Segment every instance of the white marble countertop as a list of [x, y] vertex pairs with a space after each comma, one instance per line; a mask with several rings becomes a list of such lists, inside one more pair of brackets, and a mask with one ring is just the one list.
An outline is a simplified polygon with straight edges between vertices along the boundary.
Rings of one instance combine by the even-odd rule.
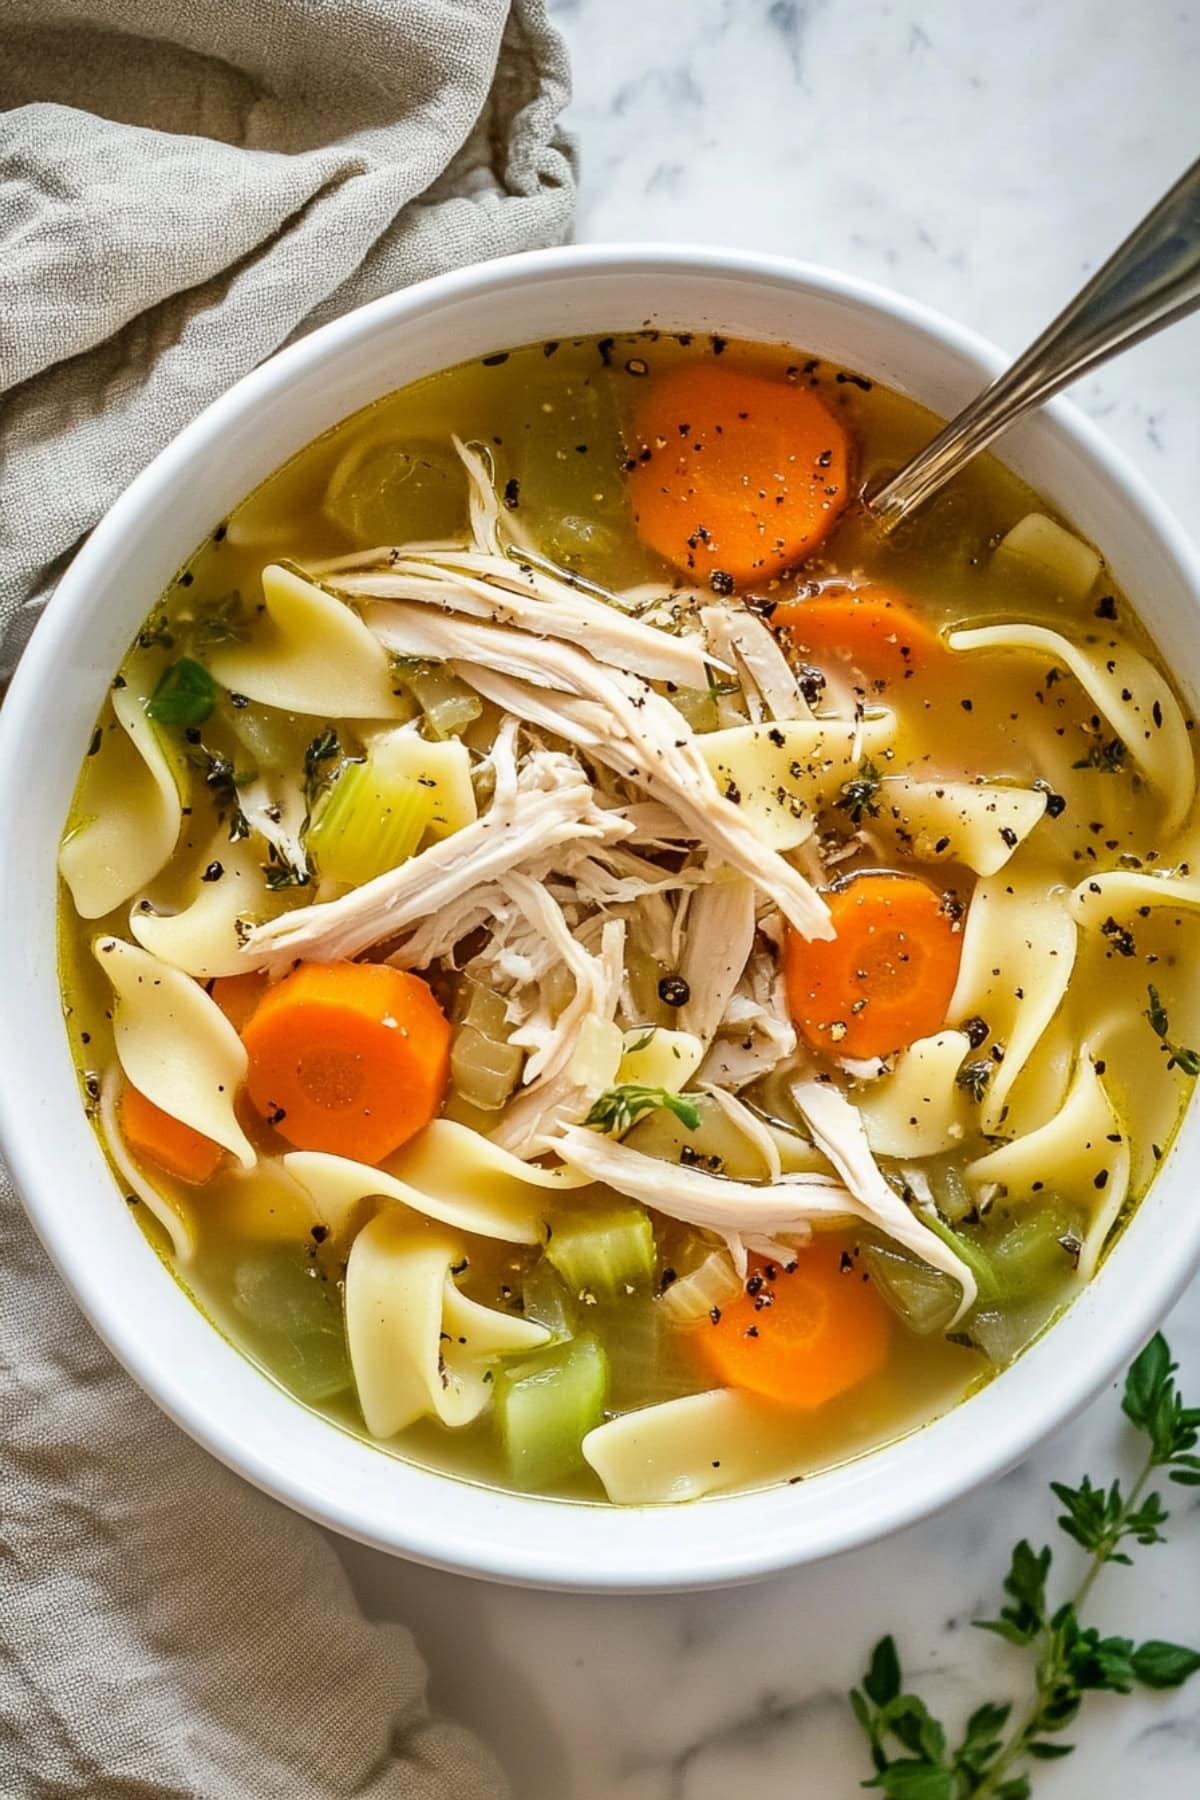
[[[550, 0], [573, 53], [583, 172], [579, 238], [705, 240], [787, 253], [853, 270], [930, 302], [1016, 352], [1196, 154], [1200, 13], [1185, 0], [1015, 0], [991, 6], [959, 0]], [[884, 1544], [755, 1588], [669, 1598], [600, 1600], [500, 1590], [341, 1547], [365, 1606], [411, 1625], [431, 1662], [435, 1703], [479, 1728], [508, 1768], [516, 1800], [850, 1800], [869, 1768], [843, 1698], [878, 1635], [893, 1629], [920, 1691], [955, 1719], [1020, 1678], [1017, 1656], [967, 1623], [994, 1602], [1013, 1538], [1053, 1532], [1048, 1479], [1107, 1474], [1121, 1445], [1116, 1394], [1105, 1398], [1004, 1481]], [[1200, 479], [1200, 319], [1136, 350], [1080, 386], [1075, 395], [1196, 529]], [[1169, 1698], [1090, 1701], [1075, 1756], [1039, 1774], [1037, 1800], [1192, 1800], [1200, 1787], [1200, 1682]], [[1099, 1622], [1142, 1635], [1200, 1639], [1200, 1507], [1196, 1490], [1171, 1489], [1175, 1541], [1140, 1553], [1136, 1575], [1114, 1568], [1104, 1579]], [[1194, 1284], [1167, 1327], [1192, 1395], [1200, 1390], [1200, 1284]]]

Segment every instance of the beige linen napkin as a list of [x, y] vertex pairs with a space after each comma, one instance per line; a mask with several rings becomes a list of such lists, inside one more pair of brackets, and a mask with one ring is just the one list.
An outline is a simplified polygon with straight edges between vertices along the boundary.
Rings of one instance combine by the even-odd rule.
[[[560, 239], [570, 230], [574, 154], [556, 123], [568, 92], [564, 51], [534, 0], [0, 0], [0, 673], [14, 661], [45, 596], [83, 534], [132, 476], [205, 403], [290, 337], [340, 310], [442, 269]], [[51, 1270], [0, 1166], [0, 1793], [8, 1800], [260, 1799], [483, 1800], [504, 1790], [491, 1758], [464, 1732], [430, 1718], [421, 1661], [407, 1631], [365, 1621], [323, 1536], [228, 1473], [162, 1418], [95, 1340]]]

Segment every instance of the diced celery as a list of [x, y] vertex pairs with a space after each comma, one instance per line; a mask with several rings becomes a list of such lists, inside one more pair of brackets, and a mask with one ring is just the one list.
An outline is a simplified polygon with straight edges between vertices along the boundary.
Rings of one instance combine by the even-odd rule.
[[460, 1096], [474, 1106], [487, 1111], [498, 1111], [507, 1103], [518, 1081], [524, 1058], [520, 1048], [487, 1036], [472, 1025], [464, 1023], [455, 1030], [450, 1059], [453, 1086]]
[[1073, 1273], [1078, 1264], [1083, 1236], [1078, 1216], [1052, 1198], [1014, 1220], [988, 1244], [988, 1250], [999, 1288], [1005, 1299], [1025, 1299], [1052, 1290]]
[[862, 1246], [861, 1259], [880, 1294], [908, 1328], [918, 1335], [929, 1335], [946, 1329], [962, 1301], [959, 1284], [950, 1276], [889, 1244], [866, 1243]]
[[461, 462], [449, 447], [427, 442], [386, 439], [353, 446], [334, 468], [324, 502], [325, 514], [358, 540], [371, 545], [453, 537], [464, 532], [467, 510], [466, 480]]
[[469, 964], [461, 980], [456, 998], [456, 1017], [462, 1023], [499, 1042], [506, 1041], [508, 1034], [507, 1010], [504, 997], [484, 981], [472, 976]]
[[556, 1270], [544, 1257], [540, 1257], [523, 1282], [522, 1291], [523, 1314], [526, 1319], [544, 1326], [553, 1333], [555, 1340], [564, 1341], [575, 1334], [578, 1318], [577, 1308]]
[[689, 1271], [681, 1273], [664, 1289], [659, 1304], [675, 1326], [686, 1326], [709, 1318], [713, 1311], [729, 1304], [740, 1295], [743, 1287], [727, 1250], [714, 1248], [707, 1251], [698, 1265]]
[[979, 1309], [971, 1315], [964, 1328], [982, 1351], [998, 1369], [1011, 1363], [1048, 1321], [1054, 1312], [1053, 1302], [1043, 1299], [1018, 1305], [990, 1306]]
[[322, 877], [357, 886], [400, 864], [415, 852], [429, 823], [435, 803], [431, 791], [407, 776], [394, 784], [384, 781], [369, 760], [346, 764], [319, 805], [306, 836], [307, 847]]
[[942, 1215], [954, 1224], [976, 1212], [977, 1200], [959, 1169], [952, 1164], [945, 1164], [940, 1168], [931, 1171], [929, 1179], [938, 1208]]
[[250, 1341], [272, 1373], [302, 1401], [316, 1404], [349, 1389], [351, 1377], [340, 1302], [335, 1284], [329, 1282], [301, 1246], [278, 1244], [257, 1249], [237, 1262], [233, 1281], [235, 1305], [248, 1322]]
[[607, 1358], [598, 1340], [589, 1334], [547, 1349], [497, 1371], [495, 1405], [510, 1481], [526, 1490], [550, 1487], [583, 1467], [582, 1440], [603, 1419], [608, 1380]]
[[664, 1312], [661, 1301], [644, 1292], [610, 1301], [588, 1311], [588, 1319], [605, 1345], [609, 1361], [609, 1410], [620, 1412], [693, 1393], [711, 1385], [711, 1376], [702, 1370], [692, 1352], [690, 1337], [676, 1328]]
[[574, 1296], [589, 1295], [596, 1299], [610, 1297], [649, 1283], [655, 1267], [655, 1245], [650, 1218], [641, 1208], [631, 1204], [600, 1210], [584, 1210], [556, 1215], [545, 1253]]
[[668, 696], [672, 703], [682, 715], [694, 732], [709, 732], [717, 729], [719, 720], [716, 688], [703, 688], [676, 687]]
[[399, 658], [394, 661], [394, 672], [416, 699], [434, 736], [439, 739], [452, 738], [483, 714], [482, 700], [469, 686], [442, 663], [417, 659]]

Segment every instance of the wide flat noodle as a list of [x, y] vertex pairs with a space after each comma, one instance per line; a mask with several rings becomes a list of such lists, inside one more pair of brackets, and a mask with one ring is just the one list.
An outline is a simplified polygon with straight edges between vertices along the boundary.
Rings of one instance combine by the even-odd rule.
[[120, 1129], [118, 1104], [122, 1082], [120, 1068], [115, 1064], [106, 1069], [101, 1085], [100, 1103], [97, 1120], [102, 1141], [129, 1195], [145, 1206], [166, 1232], [178, 1262], [187, 1263], [194, 1254], [196, 1238], [194, 1215], [182, 1184], [157, 1171], [153, 1183], [144, 1175], [128, 1149]]
[[743, 1391], [725, 1388], [660, 1403], [624, 1414], [593, 1429], [583, 1440], [583, 1455], [601, 1479], [611, 1503], [629, 1505], [669, 1504], [692, 1500], [726, 1489], [782, 1479], [795, 1470], [803, 1451], [803, 1416], [775, 1407]]
[[955, 1078], [970, 1050], [970, 1041], [963, 1032], [947, 1031], [916, 1041], [897, 1058], [893, 1072], [853, 1096], [873, 1154], [906, 1160], [916, 1160], [950, 1151], [963, 1139], [971, 1121], [970, 1100]]
[[550, 1332], [532, 1322], [480, 1306], [458, 1293], [451, 1271], [464, 1262], [463, 1244], [453, 1236], [421, 1225], [400, 1210], [386, 1209], [375, 1216], [356, 1236], [350, 1253], [345, 1280], [345, 1315], [351, 1362], [365, 1423], [373, 1436], [387, 1440], [419, 1418], [432, 1415], [451, 1428], [466, 1425], [483, 1411], [490, 1397], [493, 1366], [498, 1355], [537, 1348], [549, 1340]]
[[404, 717], [406, 709], [396, 694], [386, 652], [349, 606], [291, 568], [272, 563], [263, 570], [262, 583], [269, 628], [257, 628], [252, 641], [214, 645], [207, 658], [214, 677], [229, 690], [284, 711], [347, 719]]
[[892, 833], [904, 855], [922, 862], [949, 861], [966, 865], [979, 875], [989, 876], [1001, 869], [1042, 818], [1046, 809], [1046, 794], [1028, 788], [957, 781], [918, 781], [903, 775], [885, 777], [878, 793], [879, 813], [874, 823]]
[[980, 1112], [980, 1128], [989, 1135], [1002, 1130], [1006, 1097], [1063, 999], [1076, 958], [1076, 929], [1067, 907], [1067, 894], [1041, 870], [1005, 873], [979, 882], [972, 897], [965, 927], [959, 976], [947, 1015], [953, 1024], [978, 1016], [986, 1022], [991, 1034], [981, 1055], [991, 1054], [994, 1045], [1003, 1052], [987, 1086]]
[[1190, 811], [1195, 793], [1195, 770], [1186, 723], [1178, 703], [1165, 679], [1146, 658], [1115, 635], [1081, 646], [1053, 631], [1027, 622], [951, 632], [947, 641], [952, 651], [1022, 650], [1045, 658], [1048, 665], [1069, 668], [1121, 741], [1165, 809], [1160, 828], [1166, 836], [1176, 830]]
[[1062, 1109], [1039, 1129], [991, 1151], [966, 1166], [967, 1179], [977, 1186], [998, 1182], [1005, 1188], [1009, 1204], [1030, 1201], [1051, 1193], [1084, 1209], [1091, 1216], [1078, 1268], [1082, 1280], [1092, 1277], [1108, 1234], [1122, 1209], [1129, 1187], [1130, 1151], [1126, 1136], [1091, 1054], [1083, 1053]]
[[1115, 918], [1119, 924], [1128, 920], [1145, 907], [1171, 907], [1181, 910], [1200, 910], [1200, 879], [1193, 875], [1157, 874], [1146, 871], [1118, 870], [1098, 873], [1079, 883], [1070, 893], [1068, 904], [1072, 915], [1081, 927], [1101, 930], [1108, 920]]
[[895, 716], [889, 712], [859, 720], [811, 719], [734, 727], [698, 735], [694, 741], [722, 795], [733, 801], [764, 844], [777, 851], [793, 849], [811, 837], [820, 808], [857, 774], [862, 759], [881, 755], [895, 736]]
[[324, 1152], [294, 1151], [283, 1156], [284, 1168], [310, 1193], [319, 1216], [333, 1234], [342, 1235], [356, 1215], [359, 1202], [369, 1197], [384, 1198], [426, 1218], [471, 1234], [511, 1243], [538, 1244], [545, 1238], [545, 1220], [555, 1192], [566, 1192], [582, 1184], [582, 1178], [522, 1161], [471, 1129], [449, 1120], [435, 1120], [378, 1168]]
[[231, 842], [223, 829], [204, 851], [192, 875], [185, 904], [176, 913], [156, 912], [147, 899], [134, 901], [129, 918], [129, 931], [144, 949], [191, 976], [203, 980], [246, 972], [238, 925], [253, 925], [274, 917], [287, 908], [296, 890], [268, 890], [264, 876], [261, 846], [248, 839]]
[[237, 1121], [234, 1101], [247, 1072], [247, 1053], [236, 1031], [204, 989], [182, 972], [141, 949], [115, 937], [101, 936], [93, 942], [93, 952], [113, 987], [117, 1000], [113, 1029], [116, 1051], [127, 1079], [155, 1105], [232, 1152], [246, 1168], [256, 1163], [256, 1152]]
[[71, 831], [60, 848], [58, 866], [79, 915], [88, 920], [103, 917], [151, 881], [166, 864], [178, 840], [183, 819], [179, 774], [170, 760], [134, 686], [128, 684], [112, 693], [112, 706], [120, 730], [101, 733], [99, 749], [85, 760], [77, 805], [82, 822]]

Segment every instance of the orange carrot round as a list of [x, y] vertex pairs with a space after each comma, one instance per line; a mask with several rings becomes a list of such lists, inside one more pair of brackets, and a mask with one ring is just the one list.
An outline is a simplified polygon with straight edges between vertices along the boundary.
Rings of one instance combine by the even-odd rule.
[[807, 1409], [819, 1407], [880, 1371], [887, 1359], [893, 1317], [850, 1249], [847, 1239], [820, 1235], [795, 1255], [794, 1268], [752, 1257], [745, 1293], [695, 1334], [698, 1347], [709, 1368], [724, 1385], [743, 1389], [786, 1406]]
[[256, 1109], [295, 1148], [336, 1153], [369, 1164], [377, 1164], [435, 1117], [448, 1079], [451, 1028], [427, 984], [415, 975], [382, 964], [305, 963], [265, 993], [241, 1035], [249, 1056], [247, 1088]]
[[942, 1026], [957, 979], [962, 935], [936, 892], [916, 876], [889, 873], [866, 873], [854, 876], [825, 895], [835, 933], [833, 939], [808, 941], [789, 929], [785, 944], [785, 977], [791, 1017], [811, 1045], [829, 1054], [861, 1058], [886, 1055], [938, 1030]]
[[846, 432], [811, 389], [707, 364], [678, 367], [654, 383], [634, 418], [629, 489], [640, 536], [665, 559], [703, 579], [724, 575], [736, 586], [767, 579], [804, 558], [829, 532], [848, 500], [850, 447]]
[[240, 1033], [266, 991], [269, 979], [263, 972], [249, 971], [241, 974], [215, 978], [209, 986], [210, 995], [236, 1030]]
[[940, 655], [942, 646], [936, 635], [905, 601], [886, 588], [871, 586], [863, 589], [827, 590], [813, 597], [777, 604], [771, 615], [771, 626], [785, 633], [791, 649], [821, 665], [837, 657], [871, 680], [902, 681]]
[[224, 1155], [222, 1147], [206, 1136], [164, 1111], [132, 1085], [125, 1084], [119, 1104], [119, 1119], [122, 1136], [136, 1159], [153, 1163], [159, 1169], [187, 1183], [200, 1185], [212, 1178]]

